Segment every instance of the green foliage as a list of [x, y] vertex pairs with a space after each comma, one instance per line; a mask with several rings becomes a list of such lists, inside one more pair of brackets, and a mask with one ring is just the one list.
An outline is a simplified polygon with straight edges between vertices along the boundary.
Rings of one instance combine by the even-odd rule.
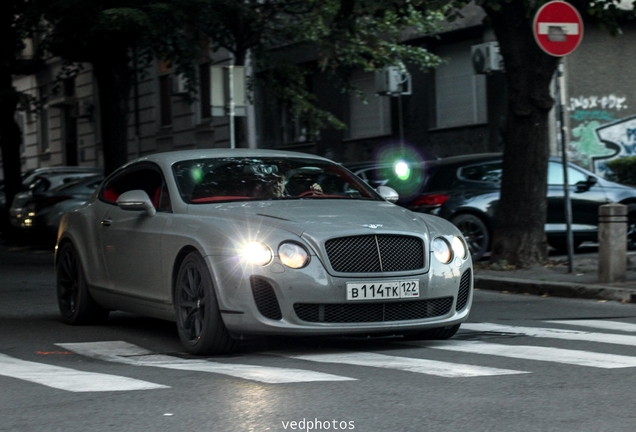
[[606, 162], [606, 166], [612, 171], [607, 176], [608, 180], [611, 180], [623, 184], [636, 186], [636, 156], [629, 156], [611, 160]]
[[[348, 85], [346, 77], [351, 70], [377, 71], [385, 67], [407, 62], [422, 69], [434, 68], [441, 60], [423, 48], [402, 43], [406, 35], [415, 36], [430, 35], [439, 30], [438, 24], [450, 10], [445, 0], [333, 0], [188, 0], [188, 10], [192, 15], [188, 26], [192, 31], [183, 35], [195, 38], [205, 35], [212, 43], [212, 51], [223, 48], [233, 53], [237, 64], [243, 64], [249, 49], [252, 65], [259, 71], [267, 71], [260, 74], [260, 78], [266, 80], [265, 86], [289, 109], [291, 114], [316, 128], [345, 126], [333, 116], [316, 107], [316, 99], [306, 86], [308, 65], [302, 63], [312, 59], [311, 65], [332, 76], [332, 82], [345, 91], [356, 91]], [[284, 54], [298, 47], [311, 54], [300, 60]]]

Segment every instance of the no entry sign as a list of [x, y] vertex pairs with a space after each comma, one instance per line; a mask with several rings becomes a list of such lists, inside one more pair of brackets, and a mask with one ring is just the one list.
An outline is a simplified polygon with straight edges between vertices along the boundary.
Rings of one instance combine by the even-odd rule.
[[561, 57], [569, 54], [577, 48], [582, 39], [583, 33], [583, 23], [580, 15], [576, 9], [571, 5], [563, 1], [552, 1], [542, 6], [537, 12], [534, 18], [533, 27], [535, 39], [543, 51], [552, 56]]

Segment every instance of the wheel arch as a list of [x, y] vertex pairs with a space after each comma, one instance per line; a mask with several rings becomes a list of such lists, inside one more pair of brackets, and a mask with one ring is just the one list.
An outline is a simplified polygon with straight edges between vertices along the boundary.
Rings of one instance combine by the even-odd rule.
[[172, 271], [171, 280], [171, 296], [174, 305], [175, 299], [175, 292], [176, 282], [181, 265], [187, 256], [192, 252], [196, 252], [203, 256], [199, 250], [195, 247], [191, 245], [186, 245], [180, 249], [176, 256], [174, 260]]

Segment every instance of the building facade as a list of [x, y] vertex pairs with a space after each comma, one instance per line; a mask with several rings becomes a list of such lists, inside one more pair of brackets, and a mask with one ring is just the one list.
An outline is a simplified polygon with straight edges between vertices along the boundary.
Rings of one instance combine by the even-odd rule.
[[[496, 41], [491, 29], [484, 25], [484, 12], [474, 4], [465, 10], [463, 19], [448, 25], [437, 37], [414, 39], [406, 42], [424, 46], [444, 59], [444, 63], [432, 71], [421, 71], [406, 64], [411, 77], [411, 94], [398, 97], [376, 95], [375, 75], [361, 71], [352, 73], [348, 80], [366, 94], [365, 100], [334, 87], [329, 77], [317, 72], [309, 78], [320, 107], [331, 112], [348, 127], [343, 130], [329, 129], [313, 134], [291, 117], [267, 95], [266, 89], [257, 89], [244, 119], [249, 147], [288, 149], [323, 155], [341, 162], [370, 161], [387, 149], [404, 149], [424, 159], [462, 154], [501, 151], [507, 103], [505, 71], [495, 71], [485, 74], [475, 72], [472, 46]], [[566, 122], [569, 154], [572, 161], [603, 174], [606, 160], [636, 153], [636, 91], [629, 72], [636, 64], [636, 58], [630, 55], [634, 45], [636, 26], [628, 23], [618, 37], [588, 25], [578, 50], [564, 58]], [[60, 79], [61, 61], [49, 58], [46, 68], [34, 75], [15, 77], [15, 86], [32, 98], [29, 107], [18, 112], [16, 119], [22, 131], [22, 171], [44, 166], [69, 165], [103, 166], [98, 91], [88, 64], [73, 78]], [[130, 97], [128, 159], [155, 152], [180, 149], [230, 147], [228, 117], [211, 117], [210, 65], [230, 61], [229, 53], [219, 52], [201, 61], [197, 68], [199, 82], [195, 94], [189, 94], [182, 79], [162, 63], [156, 62], [139, 76]], [[289, 52], [297, 61], [312, 62], [311, 52]], [[555, 126], [551, 124], [551, 153], [559, 154]]]

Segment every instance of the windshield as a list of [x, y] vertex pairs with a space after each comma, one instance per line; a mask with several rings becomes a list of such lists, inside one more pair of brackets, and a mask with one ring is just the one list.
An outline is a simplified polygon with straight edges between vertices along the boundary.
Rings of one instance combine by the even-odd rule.
[[194, 204], [246, 200], [313, 199], [381, 199], [372, 189], [339, 165], [330, 162], [303, 158], [237, 158], [233, 157], [190, 160], [175, 163], [172, 168], [181, 196], [185, 202]]

